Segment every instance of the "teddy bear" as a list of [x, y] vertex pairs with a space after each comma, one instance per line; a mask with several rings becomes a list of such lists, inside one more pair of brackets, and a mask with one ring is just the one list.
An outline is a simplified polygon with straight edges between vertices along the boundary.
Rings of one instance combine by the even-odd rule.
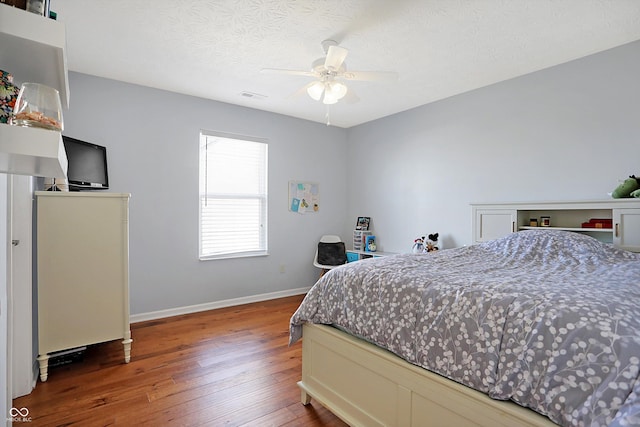
[[633, 197], [640, 198], [640, 178], [636, 178], [635, 175], [631, 175], [612, 192], [612, 197], [616, 199], [621, 198], [628, 198]]
[[414, 240], [414, 244], [412, 248], [412, 253], [425, 253], [434, 251], [438, 250], [438, 240], [439, 234], [435, 233], [420, 237]]
[[424, 248], [424, 252], [429, 252], [436, 251], [439, 249], [437, 245], [438, 245], [438, 241], [439, 233], [435, 233], [433, 234], [429, 234], [425, 243]]
[[412, 249], [412, 253], [420, 253], [424, 252], [424, 237], [420, 237], [416, 239], [415, 238], [414, 243]]

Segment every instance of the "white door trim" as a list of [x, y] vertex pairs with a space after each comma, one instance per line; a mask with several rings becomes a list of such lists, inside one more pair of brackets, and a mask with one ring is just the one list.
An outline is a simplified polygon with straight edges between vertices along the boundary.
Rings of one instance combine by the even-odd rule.
[[32, 278], [33, 274], [32, 255], [32, 229], [33, 177], [15, 175], [10, 178], [9, 217], [10, 226], [9, 267], [10, 273], [8, 285], [9, 317], [9, 338], [8, 342], [10, 353], [10, 368], [12, 372], [12, 398], [30, 394], [35, 384], [35, 361], [33, 349]]

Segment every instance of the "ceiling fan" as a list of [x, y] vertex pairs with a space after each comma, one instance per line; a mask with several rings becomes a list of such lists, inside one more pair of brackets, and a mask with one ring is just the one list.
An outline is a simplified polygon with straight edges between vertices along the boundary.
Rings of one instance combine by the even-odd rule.
[[260, 72], [267, 73], [293, 75], [311, 77], [317, 79], [303, 87], [299, 91], [306, 91], [311, 98], [317, 101], [321, 101], [326, 105], [334, 104], [344, 97], [349, 92], [351, 99], [358, 99], [342, 80], [375, 81], [397, 81], [398, 73], [383, 71], [348, 71], [344, 61], [348, 53], [347, 49], [338, 45], [335, 40], [324, 40], [321, 44], [326, 56], [315, 60], [312, 64], [310, 71], [263, 68]]

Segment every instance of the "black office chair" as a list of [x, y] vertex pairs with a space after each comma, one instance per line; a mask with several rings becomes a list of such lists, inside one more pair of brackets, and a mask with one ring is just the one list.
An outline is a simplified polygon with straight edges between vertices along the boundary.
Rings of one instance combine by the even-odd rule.
[[345, 243], [342, 242], [340, 237], [335, 235], [323, 235], [318, 244], [313, 263], [314, 266], [321, 269], [320, 278], [329, 270], [347, 262]]

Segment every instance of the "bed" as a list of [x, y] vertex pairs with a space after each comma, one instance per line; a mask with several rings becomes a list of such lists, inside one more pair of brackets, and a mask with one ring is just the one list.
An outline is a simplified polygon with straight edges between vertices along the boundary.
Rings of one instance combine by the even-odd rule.
[[314, 398], [350, 425], [427, 426], [460, 425], [552, 425], [623, 426], [640, 425], [640, 255], [618, 249], [581, 234], [554, 230], [527, 230], [473, 246], [423, 254], [405, 254], [350, 263], [331, 270], [314, 285], [292, 317], [290, 325], [290, 344], [303, 337], [303, 370], [300, 385], [303, 405]]

